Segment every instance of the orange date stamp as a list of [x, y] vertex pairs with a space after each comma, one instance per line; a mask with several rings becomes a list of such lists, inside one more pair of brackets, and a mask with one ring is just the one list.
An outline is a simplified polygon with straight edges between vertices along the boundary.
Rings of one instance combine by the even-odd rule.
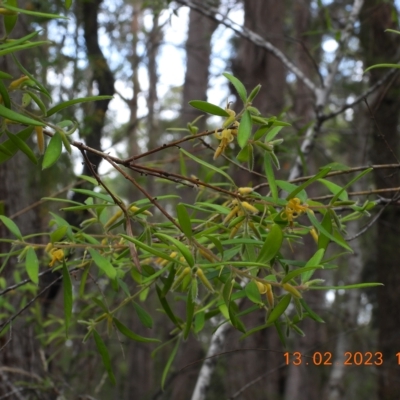
[[[332, 353], [328, 351], [326, 352], [315, 352], [311, 355], [306, 356], [298, 352], [291, 353], [287, 352], [283, 354], [286, 365], [292, 365], [297, 366], [304, 365], [327, 366], [339, 365], [352, 366], [379, 366], [383, 364], [383, 354], [380, 352], [345, 352], [342, 357], [335, 361]], [[399, 365], [400, 363], [400, 353], [395, 354]]]

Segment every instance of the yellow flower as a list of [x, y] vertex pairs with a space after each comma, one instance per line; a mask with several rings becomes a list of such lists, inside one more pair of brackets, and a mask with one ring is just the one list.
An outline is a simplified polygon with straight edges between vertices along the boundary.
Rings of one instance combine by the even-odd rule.
[[221, 133], [216, 130], [214, 135], [217, 139], [221, 141], [215, 152], [213, 159], [215, 160], [220, 155], [224, 152], [225, 149], [228, 145], [230, 143], [234, 140], [234, 136], [238, 134], [236, 129], [223, 129]]
[[54, 248], [49, 251], [49, 253], [52, 258], [49, 264], [50, 268], [51, 266], [52, 268], [57, 261], [62, 262], [64, 258], [64, 252], [62, 249], [58, 249]]
[[308, 206], [306, 204], [305, 206], [300, 204], [301, 202], [299, 198], [292, 198], [294, 199], [290, 199], [281, 214], [281, 218], [284, 220], [288, 220], [292, 224], [293, 220], [299, 216], [307, 210]]

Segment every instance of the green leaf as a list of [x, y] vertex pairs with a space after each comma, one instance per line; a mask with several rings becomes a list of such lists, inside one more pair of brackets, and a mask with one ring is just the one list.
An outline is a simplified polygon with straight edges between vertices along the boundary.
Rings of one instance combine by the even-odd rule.
[[203, 310], [202, 312], [198, 312], [195, 317], [194, 326], [194, 332], [197, 333], [201, 331], [204, 327], [205, 323], [205, 313]]
[[127, 327], [117, 319], [114, 316], [113, 321], [113, 322], [119, 331], [125, 336], [135, 341], [140, 342], [160, 342], [160, 340], [152, 338], [148, 338], [138, 335], [133, 332]]
[[[321, 220], [321, 225], [327, 232], [331, 234], [332, 232], [332, 225], [331, 214], [330, 210], [328, 210], [323, 217], [322, 222]], [[318, 249], [322, 249], [326, 250], [330, 242], [330, 238], [326, 236], [323, 232], [320, 232], [320, 233], [318, 237]]]
[[150, 315], [138, 304], [134, 302], [133, 303], [134, 307], [141, 322], [144, 326], [150, 329], [151, 329], [153, 325], [153, 321]]
[[6, 134], [13, 144], [19, 149], [29, 158], [32, 163], [37, 164], [37, 160], [33, 152], [27, 144], [21, 139], [16, 135], [13, 134], [6, 130]]
[[314, 226], [315, 227], [326, 236], [333, 241], [343, 247], [347, 250], [351, 252], [353, 252], [353, 251], [349, 245], [344, 241], [343, 240], [339, 240], [336, 238], [323, 227], [312, 212], [309, 210], [307, 210], [307, 214], [310, 221]]
[[156, 291], [160, 302], [163, 308], [167, 315], [170, 319], [176, 326], [180, 327], [180, 324], [177, 318], [171, 309], [165, 297], [165, 296], [162, 295], [162, 292], [158, 285], [156, 285]]
[[396, 64], [384, 63], [382, 64], [376, 64], [369, 67], [364, 70], [364, 74], [365, 73], [373, 69], [380, 68], [389, 68], [398, 69], [400, 68], [400, 64]]
[[15, 12], [38, 17], [54, 19], [68, 19], [67, 17], [55, 14], [52, 14], [39, 12], [22, 9], [9, 5], [9, 3], [4, 4], [3, 2], [2, 7], [11, 11], [15, 11]]
[[235, 184], [231, 177], [221, 169], [214, 166], [196, 157], [182, 148], [181, 147], [180, 152], [181, 152], [185, 154], [185, 155], [193, 160], [198, 163], [222, 175], [227, 179], [234, 185]]
[[317, 250], [315, 254], [309, 259], [304, 268], [314, 268], [309, 271], [305, 272], [302, 276], [302, 282], [307, 282], [312, 276], [315, 271], [315, 268], [319, 268], [318, 267], [321, 263], [325, 253], [325, 249], [321, 248]]
[[228, 73], [224, 72], [222, 75], [228, 79], [232, 84], [235, 88], [240, 98], [243, 102], [245, 105], [247, 102], [247, 93], [245, 88], [241, 81], [232, 75]]
[[274, 126], [268, 133], [265, 139], [265, 143], [269, 142], [274, 139], [274, 138], [280, 131], [283, 127], [284, 126]]
[[26, 93], [29, 94], [29, 95], [43, 113], [43, 117], [47, 115], [47, 111], [46, 107], [40, 97], [36, 95], [33, 91], [29, 90], [26, 90]]
[[39, 276], [38, 278], [39, 270], [39, 262], [35, 251], [33, 247], [29, 247], [26, 254], [25, 265], [26, 271], [31, 281], [37, 285], [39, 281]]
[[174, 245], [177, 249], [182, 255], [185, 259], [190, 267], [194, 267], [194, 259], [192, 254], [190, 250], [183, 243], [171, 236], [159, 233], [156, 233], [155, 236], [159, 238], [165, 242], [165, 241], [173, 243]]
[[102, 339], [95, 329], [92, 330], [97, 349], [102, 358], [103, 363], [106, 370], [108, 374], [110, 380], [113, 385], [117, 384], [116, 383], [115, 377], [112, 370], [111, 361], [108, 351]]
[[170, 355], [168, 359], [165, 367], [163, 371], [161, 382], [161, 386], [162, 390], [164, 390], [164, 386], [167, 375], [170, 368], [173, 362], [178, 350], [180, 342], [180, 338], [179, 336], [173, 350]]
[[292, 279], [299, 275], [304, 274], [302, 277], [304, 282], [309, 280], [307, 279], [306, 281], [303, 277], [307, 275], [305, 274], [311, 272], [311, 273], [310, 277], [315, 270], [316, 269], [320, 269], [324, 267], [320, 265], [315, 265], [311, 266], [308, 266], [296, 269], [291, 271], [282, 279], [282, 283], [284, 283], [288, 282]]
[[54, 243], [59, 241], [65, 236], [68, 229], [68, 226], [64, 225], [65, 226], [61, 226], [54, 231], [50, 233], [50, 240], [54, 245]]
[[319, 179], [319, 181], [327, 187], [329, 191], [335, 195], [339, 193], [339, 199], [343, 201], [348, 201], [348, 195], [346, 191], [342, 191], [342, 187], [334, 183], [324, 179]]
[[120, 234], [120, 236], [124, 237], [125, 239], [134, 243], [138, 246], [137, 247], [141, 248], [147, 252], [163, 259], [177, 263], [182, 265], [186, 265], [177, 259], [175, 259], [151, 246], [149, 246], [145, 244], [134, 238], [124, 234]]
[[313, 311], [309, 308], [308, 304], [303, 300], [305, 299], [299, 299], [299, 301], [307, 313], [309, 317], [316, 321], [321, 323], [325, 323], [326, 322]]
[[[192, 295], [192, 291], [190, 290], [189, 290], [187, 295], [186, 306], [186, 322], [183, 334], [183, 338], [186, 340], [190, 332], [192, 327], [192, 323], [194, 312], [195, 304], [195, 300]], [[195, 279], [192, 283], [197, 282]]]
[[250, 300], [255, 303], [258, 304], [262, 303], [261, 295], [258, 289], [258, 287], [255, 281], [250, 281], [245, 287], [245, 291], [246, 295], [249, 299]]
[[[285, 191], [289, 193], [292, 192], [298, 188], [298, 186], [289, 182], [284, 181], [280, 180], [276, 180], [276, 183], [278, 187]], [[302, 202], [306, 202], [307, 198], [308, 198], [307, 194], [305, 190], [301, 190], [301, 191], [297, 193], [297, 198], [299, 198]]]
[[[49, 41], [39, 41], [37, 42], [32, 42], [7, 48], [2, 50], [0, 50], [0, 56], [2, 56], [19, 51], [25, 50], [36, 47], [46, 45], [53, 44]], [[5, 7], [4, 3], [2, 6]]]
[[70, 275], [64, 259], [63, 261], [62, 273], [63, 279], [64, 304], [65, 326], [66, 332], [66, 336], [68, 336], [68, 331], [72, 315], [73, 303], [73, 298], [72, 283]]
[[331, 286], [310, 286], [309, 289], [316, 290], [326, 290], [353, 289], [364, 288], [380, 286], [384, 286], [384, 284], [383, 283], [369, 282], [367, 283], [362, 283], [349, 285]]
[[183, 233], [185, 234], [188, 239], [191, 239], [193, 232], [192, 234], [191, 220], [186, 208], [184, 204], [180, 203], [176, 206], [177, 212], [178, 221]]
[[277, 320], [285, 311], [289, 305], [291, 300], [291, 294], [285, 294], [279, 302], [274, 308], [271, 312], [268, 318], [267, 323], [270, 324]]
[[42, 165], [42, 169], [46, 169], [52, 165], [57, 161], [60, 156], [62, 152], [62, 140], [60, 135], [57, 131], [52, 137], [46, 149], [43, 160]]
[[[52, 98], [46, 88], [27, 70], [26, 70], [15, 56], [13, 53], [12, 56], [13, 60], [23, 74], [29, 77], [37, 86], [44, 95], [48, 98], [51, 103], [52, 99]], [[26, 38], [27, 38], [31, 35], [27, 35]], [[36, 35], [39, 32], [35, 32]]]
[[205, 101], [197, 100], [193, 100], [188, 103], [193, 107], [200, 110], [210, 114], [225, 117], [229, 117], [229, 115], [226, 110], [225, 110], [220, 107]]
[[312, 183], [322, 178], [328, 174], [331, 170], [331, 168], [325, 168], [322, 170], [317, 174], [313, 177], [309, 179], [305, 182], [299, 186], [286, 197], [286, 200], [289, 200], [293, 198], [304, 189], [310, 185]]
[[332, 199], [331, 198], [330, 204], [332, 204], [337, 201], [337, 200], [344, 191], [354, 183], [373, 170], [373, 168], [368, 168], [355, 177], [344, 186], [340, 191], [336, 193]]
[[92, 258], [98, 267], [103, 270], [110, 279], [115, 279], [117, 274], [117, 272], [113, 265], [107, 259], [100, 255], [97, 251], [92, 248], [89, 248], [89, 254], [90, 252]]
[[40, 126], [45, 126], [45, 124], [41, 122], [25, 116], [21, 114], [15, 112], [11, 110], [0, 104], [0, 116], [10, 120], [13, 121], [23, 124], [27, 125]]
[[[4, 15], [4, 25], [6, 32], [7, 36], [9, 36], [15, 26], [16, 23], [18, 19], [18, 14], [14, 15]], [[14, 7], [17, 7], [17, 0], [7, 0], [7, 5], [10, 5]]]
[[22, 235], [18, 227], [12, 220], [7, 217], [3, 215], [0, 215], [0, 221], [3, 222], [3, 223], [18, 239], [22, 240]]
[[267, 178], [272, 195], [273, 199], [276, 200], [278, 199], [278, 191], [276, 183], [273, 169], [272, 164], [271, 156], [268, 152], [264, 152], [264, 165]]
[[11, 75], [5, 72], [1, 71], [0, 72], [0, 78], [1, 80], [6, 79], [13, 79], [12, 75]]
[[8, 91], [2, 79], [0, 79], [0, 94], [3, 101], [5, 107], [9, 109], [11, 109], [11, 103]]
[[66, 10], [69, 10], [72, 4], [72, 0], [65, 0], [65, 6]]
[[283, 233], [279, 225], [273, 224], [260, 251], [260, 252], [256, 261], [263, 263], [269, 263], [278, 253], [282, 245], [283, 239]]
[[106, 100], [110, 100], [113, 99], [113, 96], [103, 95], [101, 96], [94, 96], [86, 97], [75, 99], [61, 103], [48, 110], [47, 115], [48, 116], [50, 116], [64, 109], [76, 104], [87, 102]]
[[247, 109], [243, 114], [241, 118], [239, 127], [238, 132], [237, 140], [240, 147], [243, 148], [247, 143], [251, 135], [252, 127], [252, 121], [250, 112]]
[[105, 201], [109, 203], [115, 204], [114, 200], [108, 195], [102, 193], [96, 192], [89, 190], [85, 189], [81, 189], [74, 188], [72, 191], [83, 194], [87, 195], [89, 197], [97, 198], [101, 200]]
[[261, 86], [259, 83], [251, 92], [246, 102], [249, 103], [251, 103], [258, 94], [261, 88]]

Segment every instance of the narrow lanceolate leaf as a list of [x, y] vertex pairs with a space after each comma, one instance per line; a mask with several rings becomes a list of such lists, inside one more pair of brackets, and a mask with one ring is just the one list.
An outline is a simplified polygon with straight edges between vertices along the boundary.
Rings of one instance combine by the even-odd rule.
[[0, 104], [0, 116], [6, 119], [23, 124], [27, 125], [40, 126], [45, 126], [45, 124], [41, 122], [25, 116], [7, 108], [4, 106]]
[[42, 169], [46, 169], [52, 165], [57, 161], [60, 156], [62, 152], [62, 140], [60, 135], [57, 131], [50, 140], [50, 141], [45, 152], [42, 165]]
[[241, 81], [232, 75], [226, 72], [222, 74], [230, 81], [235, 88], [240, 98], [243, 102], [245, 105], [247, 101], [247, 93], [245, 88]]
[[246, 145], [251, 135], [252, 125], [252, 121], [250, 112], [247, 109], [243, 114], [243, 115], [240, 121], [237, 138], [239, 146], [242, 148]]
[[185, 206], [186, 205], [179, 203], [176, 208], [177, 209], [177, 213], [178, 221], [183, 233], [184, 233], [189, 240], [192, 236], [192, 230], [190, 217]]
[[47, 115], [48, 116], [50, 116], [64, 109], [76, 104], [87, 102], [97, 101], [104, 100], [109, 100], [113, 99], [113, 96], [103, 95], [101, 96], [93, 96], [75, 99], [61, 103], [48, 110]]
[[178, 338], [173, 350], [170, 355], [165, 366], [162, 376], [161, 383], [161, 388], [164, 389], [164, 386], [167, 375], [173, 362], [178, 350], [180, 342], [180, 337]]
[[69, 10], [72, 4], [72, 0], [65, 0], [65, 7], [68, 11]]
[[135, 341], [142, 342], [160, 342], [160, 340], [152, 338], [148, 338], [138, 335], [132, 331], [117, 319], [113, 317], [113, 322], [119, 331], [125, 336]]
[[107, 276], [111, 279], [115, 279], [115, 278], [117, 274], [116, 270], [112, 264], [107, 259], [102, 256], [95, 250], [90, 248], [88, 253], [90, 253], [92, 258], [98, 267], [105, 272]]
[[65, 260], [63, 260], [63, 265], [62, 272], [63, 280], [64, 302], [65, 327], [66, 329], [66, 336], [68, 336], [68, 330], [70, 325], [72, 314], [73, 300], [72, 283], [70, 275], [68, 269], [66, 265]]
[[196, 157], [182, 148], [181, 147], [180, 152], [181, 152], [185, 154], [185, 155], [193, 160], [198, 163], [222, 175], [227, 179], [233, 184], [235, 184], [231, 177], [225, 172], [221, 169], [214, 166]]
[[[18, 147], [9, 139], [5, 141], [0, 145], [0, 163], [2, 163], [13, 157], [18, 150]], [[21, 140], [26, 141], [31, 135], [33, 131], [33, 128], [34, 127], [30, 126], [16, 134]]]
[[284, 283], [288, 282], [292, 279], [299, 275], [304, 274], [302, 275], [303, 281], [306, 281], [310, 278], [306, 280], [305, 277], [307, 277], [306, 273], [311, 273], [310, 277], [316, 269], [324, 268], [320, 265], [312, 265], [314, 266], [310, 266], [296, 269], [296, 270], [291, 271], [282, 279], [282, 283]]
[[255, 281], [251, 281], [246, 285], [245, 290], [246, 296], [253, 302], [257, 304], [263, 303], [262, 302], [261, 297], [257, 284], [256, 285]]
[[182, 255], [185, 259], [191, 268], [192, 267], [194, 266], [194, 258], [190, 250], [183, 243], [176, 239], [170, 236], [163, 234], [159, 233], [155, 235], [165, 242], [170, 242], [174, 244], [177, 249]]
[[349, 245], [342, 239], [342, 240], [337, 239], [337, 238], [326, 230], [317, 219], [311, 210], [307, 210], [307, 214], [309, 219], [313, 226], [331, 240], [343, 247], [347, 250], [351, 252], [353, 252], [353, 251]]
[[115, 385], [116, 384], [116, 380], [112, 370], [111, 361], [110, 356], [106, 347], [101, 337], [97, 332], [96, 330], [92, 330], [97, 349], [102, 359], [103, 363], [104, 366], [108, 374], [109, 378], [113, 385]]
[[188, 102], [193, 107], [197, 109], [213, 115], [225, 117], [229, 117], [229, 115], [226, 110], [225, 110], [220, 107], [205, 101], [197, 100], [193, 100]]
[[8, 91], [2, 79], [0, 79], [0, 92], [1, 98], [6, 108], [11, 109], [11, 102]]
[[[322, 248], [316, 251], [316, 252], [310, 259], [306, 264], [304, 268], [317, 266], [322, 263], [321, 262], [323, 258], [325, 253], [325, 249]], [[302, 280], [303, 282], [307, 282], [312, 276], [314, 272], [314, 270], [310, 270], [302, 274]]]
[[16, 11], [14, 12], [30, 15], [44, 18], [57, 19], [68, 19], [67, 17], [56, 14], [52, 14], [40, 12], [33, 11], [25, 9], [21, 9], [14, 6], [8, 5], [11, 3], [4, 4], [3, 2], [2, 7], [11, 11]]
[[14, 46], [1, 50], [0, 51], [0, 56], [3, 56], [7, 54], [14, 53], [17, 51], [27, 50], [27, 49], [39, 46], [52, 44], [51, 43], [50, 41], [40, 41], [36, 42], [32, 42], [23, 44], [22, 45]]
[[256, 261], [263, 263], [269, 263], [278, 253], [281, 247], [283, 240], [283, 233], [278, 224], [274, 224], [271, 228], [261, 249]]
[[22, 240], [22, 235], [18, 227], [12, 220], [7, 217], [3, 215], [0, 215], [0, 221], [14, 234], [17, 238]]
[[25, 265], [26, 271], [29, 277], [33, 283], [38, 284], [39, 278], [38, 280], [39, 268], [39, 263], [35, 250], [31, 247], [29, 247], [26, 254]]
[[33, 152], [27, 144], [21, 139], [16, 135], [13, 134], [6, 130], [6, 133], [8, 137], [18, 149], [22, 151], [30, 160], [32, 162], [37, 165], [37, 160]]
[[265, 151], [264, 156], [264, 162], [265, 170], [267, 178], [271, 192], [273, 199], [276, 200], [278, 199], [278, 191], [273, 170], [271, 157], [269, 153]]
[[287, 196], [286, 200], [289, 200], [295, 197], [300, 192], [307, 187], [312, 183], [322, 178], [328, 174], [331, 170], [330, 166], [329, 168], [325, 168], [322, 170], [316, 175], [305, 182], [299, 186]]
[[[330, 235], [332, 232], [332, 225], [331, 214], [330, 210], [328, 210], [323, 217], [322, 222], [321, 220], [321, 225]], [[318, 237], [318, 249], [322, 249], [326, 250], [330, 242], [330, 238], [326, 236], [323, 232], [320, 232], [320, 233]]]
[[139, 318], [142, 324], [146, 327], [150, 329], [151, 329], [153, 325], [153, 321], [151, 316], [138, 304], [134, 302], [134, 307]]
[[[4, 26], [6, 31], [7, 37], [11, 33], [18, 19], [18, 14], [14, 14], [16, 15], [4, 15]], [[7, 3], [7, 4], [12, 6], [17, 7], [17, 0], [8, 0]]]
[[171, 309], [166, 299], [162, 294], [162, 292], [158, 285], [156, 285], [156, 291], [160, 302], [163, 308], [167, 315], [170, 319], [176, 326], [180, 326], [179, 322], [177, 318]]
[[[195, 300], [192, 295], [191, 290], [188, 291], [186, 306], [186, 323], [185, 328], [183, 334], [184, 339], [187, 339], [192, 327], [192, 321], [194, 313], [195, 301]], [[193, 283], [195, 282], [197, 283], [196, 279], [195, 281], [194, 279]]]
[[285, 311], [290, 303], [291, 298], [291, 294], [285, 294], [279, 302], [271, 312], [268, 318], [267, 323], [272, 323], [278, 319]]

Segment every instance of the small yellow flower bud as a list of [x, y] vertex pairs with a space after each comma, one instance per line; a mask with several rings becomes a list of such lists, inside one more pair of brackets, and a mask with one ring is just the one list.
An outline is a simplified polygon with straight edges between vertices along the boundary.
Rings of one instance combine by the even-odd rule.
[[186, 267], [177, 277], [174, 282], [171, 288], [172, 291], [176, 289], [182, 282], [186, 276], [190, 273], [191, 273], [191, 269], [190, 267]]
[[253, 192], [253, 188], [249, 187], [240, 187], [239, 189], [238, 187], [238, 192], [240, 195], [244, 195], [249, 194]]
[[258, 209], [249, 203], [245, 201], [241, 202], [241, 204], [243, 207], [244, 208], [248, 211], [254, 214], [256, 214], [260, 211]]
[[30, 79], [28, 76], [22, 76], [22, 77], [11, 82], [9, 86], [9, 90], [14, 90], [20, 87], [23, 83], [24, 82]]
[[317, 232], [316, 232], [315, 228], [312, 228], [309, 233], [310, 233], [316, 243], [318, 244], [318, 237], [319, 237]]
[[300, 292], [294, 287], [288, 283], [283, 283], [285, 284], [282, 284], [283, 289], [290, 293], [291, 294], [295, 297], [298, 298], [302, 298], [302, 296]]
[[214, 290], [211, 284], [207, 278], [206, 277], [202, 269], [200, 268], [198, 268], [196, 272], [196, 274], [199, 278], [200, 280], [209, 291], [214, 292]]
[[41, 126], [35, 126], [36, 137], [37, 141], [38, 148], [41, 155], [44, 153], [45, 142], [44, 140], [43, 127]]

